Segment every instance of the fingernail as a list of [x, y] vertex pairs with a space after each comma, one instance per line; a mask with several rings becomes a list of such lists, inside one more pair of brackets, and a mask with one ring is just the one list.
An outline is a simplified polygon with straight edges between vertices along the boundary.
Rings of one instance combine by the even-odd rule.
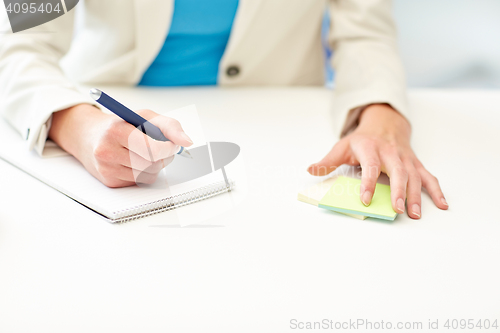
[[419, 218], [421, 217], [421, 213], [420, 206], [418, 204], [414, 204], [412, 207], [412, 211], [413, 215], [417, 216]]
[[182, 138], [192, 144], [193, 144], [193, 142], [185, 132], [182, 132], [181, 135]]
[[369, 206], [371, 202], [371, 197], [372, 199], [371, 192], [369, 191], [365, 191], [362, 195], [362, 202], [365, 206]]
[[310, 173], [312, 173], [312, 169], [314, 168], [315, 164], [313, 164], [311, 165], [307, 168], [307, 171]]
[[445, 197], [441, 198], [441, 202], [444, 204], [442, 205], [449, 206], [445, 198], [443, 198]]
[[399, 213], [404, 213], [404, 200], [401, 198], [400, 197], [397, 201], [397, 209]]

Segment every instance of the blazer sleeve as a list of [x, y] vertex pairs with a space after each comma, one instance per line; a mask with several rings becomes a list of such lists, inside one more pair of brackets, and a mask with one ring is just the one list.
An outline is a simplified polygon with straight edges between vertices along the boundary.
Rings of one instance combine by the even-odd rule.
[[335, 71], [335, 82], [333, 108], [336, 130], [342, 137], [357, 126], [357, 118], [364, 106], [375, 103], [387, 103], [408, 119], [409, 111], [406, 93], [406, 82], [403, 66], [398, 53], [396, 30], [392, 15], [392, 2], [388, 0], [330, 0], [330, 6], [331, 28], [329, 36], [329, 42], [333, 49], [332, 65]]
[[[52, 113], [82, 103], [95, 104], [88, 97], [78, 91], [76, 87], [65, 75], [59, 65], [61, 59], [69, 49], [73, 35], [74, 9], [66, 14], [52, 21], [26, 31], [17, 33], [6, 33], [0, 34], [0, 110], [2, 117], [10, 123], [26, 141], [28, 149], [33, 149], [35, 145], [39, 147], [38, 151], [43, 150], [49, 129]], [[0, 24], [2, 31], [11, 31], [7, 15], [0, 16]]]

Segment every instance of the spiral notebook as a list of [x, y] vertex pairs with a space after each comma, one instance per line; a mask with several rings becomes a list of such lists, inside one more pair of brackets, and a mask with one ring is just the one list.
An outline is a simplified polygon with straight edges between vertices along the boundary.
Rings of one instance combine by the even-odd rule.
[[[105, 186], [86, 171], [84, 167], [72, 156], [63, 154], [52, 158], [42, 158], [34, 151], [28, 151], [24, 139], [4, 120], [0, 118], [0, 157], [51, 187], [92, 210], [110, 222], [125, 222], [187, 205], [230, 191], [236, 183], [222, 170], [207, 173], [194, 179], [187, 179], [177, 175], [169, 176], [169, 170], [178, 170], [184, 168], [184, 158], [177, 155], [173, 161], [160, 176], [158, 181], [153, 185], [149, 186], [144, 185], [113, 189]], [[186, 132], [190, 135], [198, 149], [193, 149], [200, 155], [207, 154], [203, 148], [208, 146], [204, 140], [195, 107], [191, 106], [180, 110], [176, 110], [177, 114], [167, 114], [175, 118], [183, 118], [182, 124]]]

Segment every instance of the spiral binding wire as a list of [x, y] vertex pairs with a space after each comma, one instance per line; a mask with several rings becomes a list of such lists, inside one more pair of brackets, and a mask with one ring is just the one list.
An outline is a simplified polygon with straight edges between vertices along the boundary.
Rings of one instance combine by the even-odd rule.
[[195, 190], [148, 203], [112, 213], [117, 218], [106, 218], [109, 222], [116, 223], [122, 223], [131, 221], [163, 212], [184, 206], [212, 197], [222, 193], [229, 192], [234, 186], [234, 181], [229, 180], [228, 185], [224, 181], [222, 182], [213, 183]]

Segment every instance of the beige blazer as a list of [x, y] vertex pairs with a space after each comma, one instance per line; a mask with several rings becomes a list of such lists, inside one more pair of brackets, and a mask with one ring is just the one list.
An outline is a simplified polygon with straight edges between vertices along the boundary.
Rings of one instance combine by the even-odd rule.
[[[345, 121], [349, 111], [368, 104], [378, 102], [390, 104], [404, 115], [408, 113], [405, 94], [405, 79], [397, 50], [395, 29], [391, 15], [391, 1], [386, 0], [240, 0], [228, 44], [220, 64], [218, 81], [221, 86], [264, 85], [324, 85], [324, 59], [320, 32], [322, 19], [325, 9], [330, 10], [332, 24], [329, 40], [334, 50], [333, 64], [336, 78], [333, 105], [338, 132], [354, 125]], [[13, 125], [26, 140], [29, 149], [36, 147], [43, 150], [52, 113], [80, 103], [93, 103], [86, 94], [79, 93], [74, 83], [96, 85], [106, 83], [136, 85], [159, 52], [168, 33], [174, 6], [174, 0], [86, 0], [80, 2], [76, 9], [57, 19], [25, 32], [0, 34], [0, 111], [5, 119]], [[10, 31], [6, 12], [0, 15], [0, 31]]]

